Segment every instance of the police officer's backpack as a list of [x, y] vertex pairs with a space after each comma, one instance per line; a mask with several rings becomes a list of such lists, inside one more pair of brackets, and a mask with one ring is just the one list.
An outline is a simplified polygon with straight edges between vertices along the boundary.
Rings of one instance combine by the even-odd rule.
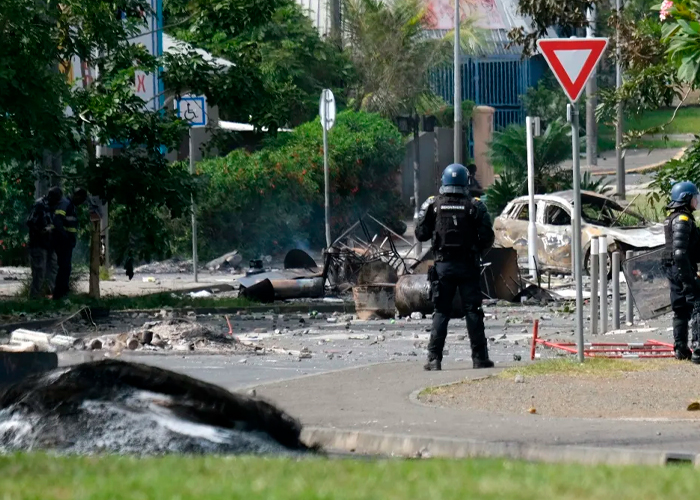
[[435, 237], [432, 248], [441, 255], [458, 255], [466, 253], [475, 247], [476, 231], [476, 208], [470, 196], [460, 196], [440, 195], [436, 202], [436, 216]]

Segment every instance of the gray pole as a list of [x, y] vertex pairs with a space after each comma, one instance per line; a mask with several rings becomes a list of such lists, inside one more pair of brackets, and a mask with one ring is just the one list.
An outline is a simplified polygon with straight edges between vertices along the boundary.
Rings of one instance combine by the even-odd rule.
[[[625, 198], [626, 183], [625, 176], [625, 167], [624, 152], [622, 148], [622, 141], [624, 126], [623, 106], [621, 102], [617, 106], [616, 133], [616, 167], [617, 173], [616, 177], [617, 185], [617, 196], [621, 199]], [[619, 28], [616, 35], [616, 88], [619, 89], [622, 85], [622, 69], [620, 61], [621, 55], [620, 39]], [[616, 8], [619, 16], [622, 6], [622, 0], [616, 0]]]
[[330, 225], [330, 189], [328, 157], [327, 121], [328, 113], [328, 99], [325, 90], [323, 91], [324, 115], [322, 118], [323, 138], [324, 164], [325, 199], [325, 231], [327, 250], [330, 250], [332, 243]]
[[579, 114], [578, 105], [574, 103], [569, 106], [572, 131], [573, 180], [574, 199], [573, 228], [573, 248], [572, 257], [574, 260], [574, 272], [576, 283], [576, 329], [578, 345], [578, 359], [580, 363], [584, 362], [583, 308], [582, 267], [581, 232], [581, 193], [580, 184], [581, 180], [580, 165], [579, 122]]
[[528, 116], [526, 119], [526, 146], [528, 181], [529, 214], [528, 229], [528, 263], [530, 275], [533, 280], [537, 280], [536, 259], [537, 246], [536, 244], [537, 238], [535, 196], [535, 180], [534, 155], [533, 118]]
[[617, 331], [620, 327], [620, 286], [619, 279], [621, 259], [621, 255], [619, 251], [613, 252], [612, 269], [612, 329]]
[[460, 21], [459, 0], [455, 0], [454, 19], [454, 113], [454, 163], [462, 163], [462, 153], [463, 149], [462, 142], [462, 105], [461, 64], [460, 31]]
[[600, 297], [600, 320], [601, 322], [600, 331], [603, 335], [608, 332], [607, 325], [608, 316], [607, 301], [608, 270], [607, 259], [608, 255], [607, 250], [607, 238], [604, 236], [599, 236], [599, 255]]
[[336, 44], [340, 47], [342, 47], [341, 24], [341, 4], [340, 0], [331, 0], [331, 36]]
[[598, 244], [598, 237], [593, 237], [591, 240], [590, 253], [590, 267], [591, 289], [590, 310], [591, 332], [592, 335], [597, 335], [598, 331], [598, 257], [597, 257], [599, 245]]
[[439, 166], [439, 130], [437, 126], [435, 126], [433, 136], [434, 134], [434, 175], [435, 191], [437, 192], [441, 184], [441, 174]]
[[[191, 199], [192, 221], [192, 255], [193, 265], [194, 281], [198, 283], [197, 244], [197, 231], [196, 208], [193, 194]], [[195, 172], [193, 129], [194, 128], [190, 127], [189, 132], [189, 171], [192, 176]]]
[[[588, 167], [597, 165], [597, 125], [595, 117], [595, 111], [597, 103], [596, 92], [597, 94], [597, 71], [594, 69], [591, 76], [586, 85], [586, 151], [587, 163]], [[595, 33], [597, 12], [594, 4], [588, 12], [588, 18], [589, 26], [587, 27], [586, 34], [588, 38], [594, 37]]]
[[[414, 199], [414, 227], [417, 226], [419, 217], [420, 195], [420, 159], [419, 130], [418, 115], [415, 115], [413, 126], [414, 157], [413, 166]], [[422, 252], [422, 247], [421, 243], [415, 235], [415, 254], [416, 258], [419, 258]]]
[[626, 253], [626, 263], [625, 261], [626, 271], [627, 294], [626, 301], [626, 317], [628, 325], [633, 325], [634, 320], [633, 307], [633, 301], [632, 292], [630, 284], [632, 273], [632, 259], [635, 253], [629, 249]]

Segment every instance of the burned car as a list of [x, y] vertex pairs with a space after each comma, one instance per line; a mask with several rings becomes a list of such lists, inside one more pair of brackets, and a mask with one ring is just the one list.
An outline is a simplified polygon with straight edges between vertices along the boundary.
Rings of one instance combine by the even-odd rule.
[[[640, 215], [621, 205], [615, 200], [596, 193], [584, 191], [581, 195], [582, 221], [582, 245], [584, 256], [584, 269], [589, 272], [591, 259], [590, 255], [591, 237], [607, 235], [608, 252], [622, 251], [623, 258], [627, 250], [650, 250], [663, 246], [665, 241], [662, 224], [649, 222]], [[572, 227], [573, 191], [564, 191], [551, 194], [535, 196], [536, 209], [537, 247], [537, 264], [540, 271], [571, 273], [572, 245]], [[528, 249], [529, 199], [525, 196], [512, 200], [495, 220], [494, 229], [496, 237], [495, 246], [513, 248], [517, 251], [519, 260], [527, 265]]]

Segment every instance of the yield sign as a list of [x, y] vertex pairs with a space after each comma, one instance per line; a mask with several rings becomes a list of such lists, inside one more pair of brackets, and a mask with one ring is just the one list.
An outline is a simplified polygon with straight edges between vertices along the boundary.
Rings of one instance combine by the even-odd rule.
[[608, 38], [560, 38], [558, 39], [543, 39], [536, 41], [539, 49], [567, 95], [573, 103], [578, 101], [586, 84], [600, 60], [608, 42]]

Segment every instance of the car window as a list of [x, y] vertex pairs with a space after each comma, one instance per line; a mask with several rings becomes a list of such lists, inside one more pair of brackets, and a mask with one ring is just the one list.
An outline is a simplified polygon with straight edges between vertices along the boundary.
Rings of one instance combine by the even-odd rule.
[[508, 213], [506, 214], [508, 218], [513, 219], [517, 218], [517, 216], [522, 207], [522, 204], [514, 203], [513, 203], [508, 211]]
[[645, 219], [637, 214], [621, 207], [615, 202], [604, 198], [588, 197], [582, 197], [582, 217], [587, 223], [606, 227], [643, 227], [646, 223]]
[[563, 207], [556, 205], [551, 204], [546, 207], [545, 212], [545, 223], [550, 225], [565, 226], [571, 225], [571, 218], [569, 214]]
[[525, 221], [529, 221], [529, 206], [528, 204], [524, 204], [523, 203], [522, 208], [519, 212], [516, 217], [517, 220]]

